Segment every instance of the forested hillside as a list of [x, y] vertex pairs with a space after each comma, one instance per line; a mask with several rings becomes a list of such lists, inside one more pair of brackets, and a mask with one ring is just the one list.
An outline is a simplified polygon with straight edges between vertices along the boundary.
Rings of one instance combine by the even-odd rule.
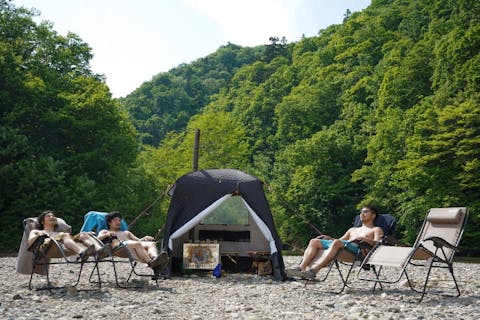
[[227, 84], [237, 69], [242, 66], [258, 60], [264, 50], [260, 47], [252, 48], [244, 48], [233, 44], [229, 44], [219, 48], [215, 53], [188, 64], [181, 65], [168, 72], [158, 74], [150, 81], [145, 83], [121, 101], [132, 117], [132, 121], [140, 134], [140, 141], [145, 144], [156, 146], [165, 136], [168, 132], [184, 130], [190, 118], [211, 101], [212, 96]]
[[[274, 41], [268, 46], [244, 48], [229, 43], [211, 55], [159, 74], [123, 99], [113, 99], [103, 79], [90, 71], [91, 51], [87, 44], [72, 33], [64, 37], [57, 34], [48, 23], [34, 24], [32, 13], [12, 6], [10, 1], [0, 0], [0, 134], [2, 144], [0, 170], [1, 191], [0, 212], [4, 218], [0, 235], [0, 251], [16, 249], [21, 232], [21, 220], [47, 209], [55, 209], [78, 229], [84, 213], [90, 210], [122, 210], [130, 219], [151, 201], [163, 196], [166, 186], [191, 170], [194, 130], [201, 129], [200, 168], [237, 168], [255, 175], [264, 181], [278, 230], [284, 243], [301, 248], [314, 233], [308, 222], [328, 234], [339, 237], [351, 223], [360, 205], [366, 201], [399, 218], [398, 235], [406, 242], [413, 241], [429, 207], [468, 206], [470, 210], [469, 226], [463, 245], [463, 255], [480, 255], [475, 245], [480, 239], [479, 213], [480, 201], [480, 2], [473, 0], [375, 0], [362, 12], [346, 15], [343, 23], [320, 30], [318, 36], [287, 44]], [[139, 233], [152, 234], [162, 225], [169, 199], [165, 196], [137, 226]]]
[[[480, 196], [479, 163], [480, 121], [479, 96], [480, 76], [480, 4], [476, 1], [377, 1], [362, 12], [346, 16], [344, 23], [320, 31], [318, 37], [305, 38], [278, 51], [273, 59], [260, 59], [237, 70], [230, 81], [200, 112], [190, 119], [185, 132], [170, 132], [157, 148], [147, 148], [144, 154], [151, 169], [165, 183], [189, 170], [194, 128], [202, 131], [200, 168], [236, 167], [253, 173], [268, 183], [270, 200], [283, 241], [292, 245], [303, 246], [314, 233], [306, 221], [310, 222], [326, 233], [340, 235], [351, 222], [358, 206], [366, 201], [399, 218], [398, 234], [407, 242], [413, 241], [429, 207], [469, 206], [471, 213], [464, 254], [479, 254], [472, 241], [479, 238], [478, 212]], [[160, 89], [152, 81], [152, 91]]]

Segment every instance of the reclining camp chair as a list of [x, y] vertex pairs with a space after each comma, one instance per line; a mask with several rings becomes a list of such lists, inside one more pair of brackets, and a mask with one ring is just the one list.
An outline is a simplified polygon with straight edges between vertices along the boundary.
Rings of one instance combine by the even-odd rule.
[[[47, 283], [47, 287], [42, 289], [48, 289], [48, 290], [64, 288], [65, 287], [53, 287], [50, 278], [50, 265], [79, 265], [78, 276], [72, 286], [74, 287], [79, 284], [83, 268], [86, 261], [83, 262], [76, 259], [77, 254], [65, 248], [64, 245], [55, 239], [47, 236], [40, 236], [29, 248], [28, 243], [29, 232], [36, 228], [36, 218], [27, 218], [23, 220], [24, 230], [17, 260], [17, 272], [30, 275], [28, 287], [31, 291], [33, 288], [33, 279], [35, 274], [46, 276]], [[63, 219], [57, 218], [58, 227], [56, 228], [60, 232], [66, 232], [71, 233], [71, 226], [66, 223]], [[97, 272], [98, 282], [100, 285], [100, 274]], [[79, 242], [78, 246], [83, 246]]]
[[[326, 269], [324, 276], [316, 279], [315, 281], [323, 282], [329, 277], [331, 271], [334, 266], [338, 273], [342, 282], [342, 286], [339, 291], [331, 292], [338, 294], [343, 292], [347, 286], [349, 288], [349, 279], [352, 271], [355, 266], [359, 266], [372, 247], [368, 244], [361, 242], [355, 242], [361, 248], [360, 252], [356, 254], [346, 248], [347, 244], [342, 250], [340, 250]], [[396, 222], [396, 218], [389, 214], [378, 214], [374, 222], [375, 226], [382, 228], [384, 235], [383, 239], [380, 241], [383, 243], [387, 243], [389, 237], [393, 232]], [[321, 250], [314, 259], [310, 265], [310, 267], [314, 266], [325, 251], [326, 250]], [[360, 227], [362, 224], [360, 219], [360, 215], [357, 215], [354, 222], [353, 227]], [[346, 273], [342, 272], [342, 265], [347, 266], [347, 270]], [[376, 272], [376, 268], [372, 268], [372, 272]], [[371, 270], [367, 267], [363, 267], [365, 268]]]
[[[462, 237], [468, 216], [468, 211], [466, 207], [458, 207], [454, 208], [433, 208], [429, 210], [420, 232], [413, 247], [397, 247], [380, 244], [374, 247], [363, 261], [362, 266], [379, 266], [379, 269], [374, 278], [369, 277], [364, 274], [361, 268], [358, 274], [358, 278], [362, 280], [373, 281], [376, 283], [397, 283], [405, 273], [405, 275], [409, 286], [412, 290], [421, 294], [420, 301], [422, 301], [427, 290], [427, 286], [432, 268], [439, 268], [448, 269], [456, 289], [456, 297], [460, 296], [460, 291], [453, 272], [453, 258]], [[417, 267], [419, 266], [427, 267], [426, 273], [421, 290], [415, 288], [407, 270], [408, 267]], [[392, 279], [388, 277], [381, 277], [382, 267], [391, 267], [399, 271], [397, 277]], [[432, 293], [441, 293], [445, 295], [447, 292], [432, 291]]]
[[[121, 245], [111, 249], [113, 250], [109, 258], [104, 260], [105, 261], [111, 262], [113, 268], [116, 286], [120, 288], [133, 288], [142, 287], [142, 285], [128, 285], [133, 275], [141, 278], [146, 277], [156, 281], [155, 282], [158, 287], [158, 277], [151, 271], [147, 272], [138, 270], [139, 263], [134, 251], [128, 249], [128, 247]], [[104, 212], [90, 211], [84, 216], [84, 223], [82, 227], [81, 232], [95, 231], [97, 234], [102, 230], [108, 228], [106, 221], [106, 217], [108, 213]], [[123, 285], [121, 280], [120, 282], [119, 272], [116, 267], [120, 264], [129, 264], [130, 268], [129, 273]], [[128, 230], [128, 226], [125, 220], [122, 218], [121, 227], [122, 231]], [[91, 282], [94, 271], [99, 272], [97, 263], [89, 278]], [[106, 243], [112, 240], [111, 239], [107, 239], [103, 241]]]

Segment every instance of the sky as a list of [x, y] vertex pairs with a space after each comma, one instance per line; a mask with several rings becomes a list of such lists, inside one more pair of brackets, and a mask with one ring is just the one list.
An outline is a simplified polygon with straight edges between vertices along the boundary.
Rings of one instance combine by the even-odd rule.
[[13, 4], [18, 7], [35, 8], [40, 11], [40, 16], [36, 18], [37, 22], [47, 20], [53, 23], [53, 29], [63, 36], [72, 31], [92, 48], [91, 68], [93, 72], [104, 75], [107, 83], [114, 97], [124, 97], [160, 72], [165, 72], [183, 63], [189, 63], [215, 52], [220, 46], [232, 43], [247, 47], [268, 44], [270, 36], [286, 37], [288, 43], [297, 42], [303, 36], [309, 37], [316, 36], [320, 30], [334, 24], [341, 24], [347, 9], [353, 12], [360, 11], [368, 6], [372, 0], [13, 0]]

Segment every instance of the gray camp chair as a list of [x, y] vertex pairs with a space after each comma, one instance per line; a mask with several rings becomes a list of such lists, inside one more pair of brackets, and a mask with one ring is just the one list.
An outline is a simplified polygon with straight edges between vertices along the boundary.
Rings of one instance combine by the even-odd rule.
[[[53, 286], [50, 278], [50, 266], [55, 265], [78, 265], [79, 269], [77, 277], [75, 281], [71, 286], [75, 287], [79, 284], [81, 276], [85, 263], [97, 263], [97, 261], [81, 261], [76, 259], [76, 253], [70, 251], [64, 247], [62, 243], [53, 238], [46, 236], [40, 236], [29, 248], [27, 242], [30, 231], [36, 228], [36, 218], [28, 218], [23, 221], [24, 229], [24, 233], [19, 253], [17, 269], [18, 273], [25, 273], [29, 270], [30, 277], [28, 286], [31, 291], [33, 287], [34, 274], [46, 276], [47, 283], [47, 287], [39, 289], [48, 289], [48, 290], [64, 288], [64, 286], [60, 287]], [[63, 219], [57, 217], [57, 232], [71, 232], [71, 226], [66, 223]], [[97, 272], [98, 282], [99, 289], [101, 285], [100, 274]], [[83, 246], [79, 242], [78, 246]]]
[[[364, 260], [361, 266], [375, 266], [379, 268], [374, 278], [364, 273], [362, 267], [358, 274], [358, 279], [380, 283], [397, 283], [404, 274], [409, 286], [412, 290], [421, 294], [419, 301], [422, 301], [427, 290], [427, 286], [432, 268], [443, 268], [448, 270], [455, 286], [456, 292], [456, 297], [460, 296], [460, 291], [453, 270], [453, 258], [462, 237], [466, 224], [468, 216], [468, 209], [465, 207], [457, 207], [453, 208], [433, 208], [429, 210], [416, 241], [413, 247], [397, 247], [379, 244], [373, 248]], [[410, 267], [414, 268], [419, 267], [426, 267], [426, 272], [421, 289], [415, 288], [412, 281], [412, 277], [407, 270]], [[397, 269], [396, 278], [381, 275], [382, 268], [392, 268]], [[448, 292], [435, 290], [430, 292], [446, 294]]]
[[[367, 254], [373, 247], [369, 245], [361, 242], [355, 242], [361, 248], [360, 252], [356, 254], [346, 248], [346, 247], [339, 251], [330, 264], [327, 266], [325, 274], [321, 277], [317, 278], [315, 281], [323, 282], [328, 278], [334, 266], [337, 271], [341, 279], [342, 285], [339, 291], [331, 292], [338, 294], [343, 292], [345, 288], [350, 287], [349, 282], [350, 276], [354, 267], [359, 266]], [[396, 218], [389, 214], [378, 214], [374, 222], [375, 226], [382, 228], [384, 236], [380, 243], [387, 243], [387, 240], [392, 233], [396, 224]], [[362, 224], [360, 219], [360, 215], [357, 215], [353, 225], [355, 227], [360, 227]], [[312, 262], [311, 265], [312, 267], [325, 251], [321, 251]], [[364, 268], [370, 270], [375, 273], [377, 269], [364, 266]], [[347, 267], [347, 271], [342, 272], [342, 265]], [[309, 280], [304, 283], [307, 284]]]

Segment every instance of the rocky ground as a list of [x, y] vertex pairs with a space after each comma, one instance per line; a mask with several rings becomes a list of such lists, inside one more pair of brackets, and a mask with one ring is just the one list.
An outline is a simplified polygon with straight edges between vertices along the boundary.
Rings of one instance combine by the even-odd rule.
[[[120, 289], [115, 286], [111, 265], [104, 263], [101, 267], [102, 279], [106, 281], [100, 290], [88, 282], [89, 266], [77, 287], [55, 290], [51, 293], [46, 290], [29, 290], [28, 285], [29, 276], [15, 273], [16, 258], [0, 258], [0, 319], [161, 319], [165, 318], [198, 320], [203, 319], [385, 319], [480, 319], [480, 264], [455, 263], [455, 270], [462, 294], [459, 298], [451, 298], [434, 295], [427, 296], [421, 304], [417, 302], [418, 296], [402, 283], [386, 286], [383, 291], [372, 294], [370, 283], [354, 279], [353, 287], [340, 294], [327, 293], [339, 288], [339, 278], [334, 274], [325, 281], [306, 285], [303, 281], [275, 282], [271, 277], [246, 274], [226, 274], [218, 279], [206, 274], [177, 277], [159, 281], [157, 288], [154, 281], [136, 279], [135, 284], [145, 284], [142, 289]], [[55, 266], [52, 271], [56, 274], [54, 281], [59, 284], [71, 284], [77, 270], [70, 266]], [[444, 273], [433, 274], [432, 284], [436, 287], [448, 285]], [[284, 257], [286, 267], [297, 265], [301, 257]], [[35, 277], [35, 285], [41, 287], [46, 283], [43, 277]], [[126, 266], [121, 267], [122, 279], [128, 272]]]

